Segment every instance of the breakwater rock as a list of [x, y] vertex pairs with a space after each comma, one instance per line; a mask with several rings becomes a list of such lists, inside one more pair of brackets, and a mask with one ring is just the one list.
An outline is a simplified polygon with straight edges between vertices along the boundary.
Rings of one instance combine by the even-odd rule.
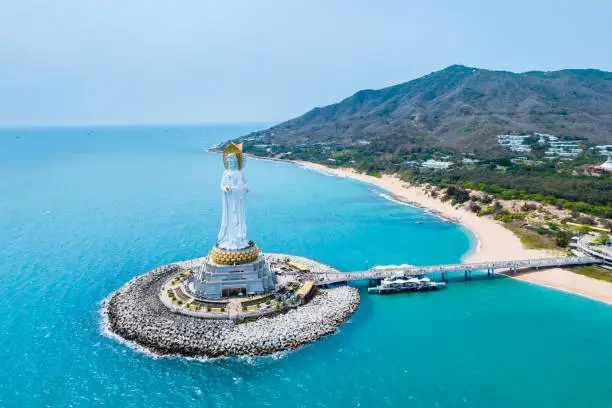
[[158, 295], [161, 287], [170, 277], [181, 272], [181, 266], [174, 264], [157, 268], [132, 280], [108, 298], [103, 305], [110, 331], [121, 338], [135, 343], [158, 355], [174, 354], [193, 357], [212, 357], [250, 355], [263, 355], [286, 350], [290, 350], [314, 341], [321, 337], [332, 333], [355, 311], [359, 304], [359, 294], [357, 289], [346, 286], [319, 290], [316, 296], [308, 303], [272, 317], [265, 317], [253, 322], [237, 324], [229, 320], [211, 320], [175, 313], [169, 310], [160, 300]]

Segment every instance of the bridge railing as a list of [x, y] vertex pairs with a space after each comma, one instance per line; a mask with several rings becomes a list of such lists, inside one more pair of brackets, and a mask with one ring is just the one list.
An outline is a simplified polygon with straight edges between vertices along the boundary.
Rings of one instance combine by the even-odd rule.
[[417, 267], [412, 266], [408, 267], [377, 267], [364, 271], [341, 273], [322, 273], [318, 281], [328, 283], [368, 279], [382, 279], [390, 277], [399, 272], [412, 276], [429, 274], [434, 273], [481, 270], [510, 269], [515, 269], [546, 267], [600, 263], [603, 261], [594, 257], [559, 257], [557, 258], [548, 258], [505, 261], [500, 261], [473, 263], [440, 265]]
[[580, 250], [594, 257], [603, 259], [608, 262], [612, 262], [612, 256], [602, 252], [598, 252], [589, 246], [590, 242], [586, 236], [582, 236], [577, 240], [577, 245]]

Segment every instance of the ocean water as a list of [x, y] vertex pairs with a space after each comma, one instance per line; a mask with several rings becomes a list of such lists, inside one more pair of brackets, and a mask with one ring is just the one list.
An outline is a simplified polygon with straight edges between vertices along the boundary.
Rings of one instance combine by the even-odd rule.
[[[155, 359], [101, 335], [100, 301], [133, 277], [162, 264], [204, 255], [213, 245], [220, 221], [219, 180], [223, 171], [220, 156], [203, 152], [205, 147], [258, 128], [257, 124], [238, 126], [145, 127], [1, 130], [0, 138], [0, 407], [79, 407], [102, 406], [139, 407], [299, 407], [393, 406], [436, 407], [610, 407], [612, 403], [609, 375], [612, 370], [612, 308], [597, 302], [507, 279], [455, 282], [444, 292], [372, 296], [362, 291], [362, 302], [356, 313], [337, 333], [298, 350], [267, 357], [197, 361], [175, 358]], [[288, 164], [249, 160], [245, 172], [250, 189], [247, 205], [249, 236], [266, 251], [304, 255], [348, 271], [381, 264], [430, 264], [456, 262], [475, 245], [467, 232], [459, 226], [442, 222], [421, 210], [387, 201], [378, 190], [359, 182], [321, 175]]]

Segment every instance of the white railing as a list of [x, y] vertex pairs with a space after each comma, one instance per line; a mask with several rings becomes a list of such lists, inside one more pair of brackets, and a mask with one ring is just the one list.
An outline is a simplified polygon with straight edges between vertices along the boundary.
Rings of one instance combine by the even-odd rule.
[[589, 245], [591, 241], [587, 241], [589, 237], [586, 235], [582, 235], [577, 241], [577, 247], [582, 251], [592, 256], [598, 258], [603, 259], [610, 264], [612, 261], [612, 257], [611, 255], [596, 251]]
[[434, 273], [459, 272], [478, 270], [482, 270], [493, 271], [497, 269], [513, 269], [534, 268], [602, 263], [601, 259], [594, 257], [561, 257], [557, 258], [550, 258], [523, 260], [499, 261], [489, 262], [439, 265], [420, 267], [381, 267], [365, 271], [342, 273], [334, 273], [320, 274], [316, 284], [325, 284], [337, 282], [345, 282], [357, 280], [374, 279], [382, 279], [391, 277], [401, 271], [404, 275], [413, 276], [424, 275]]

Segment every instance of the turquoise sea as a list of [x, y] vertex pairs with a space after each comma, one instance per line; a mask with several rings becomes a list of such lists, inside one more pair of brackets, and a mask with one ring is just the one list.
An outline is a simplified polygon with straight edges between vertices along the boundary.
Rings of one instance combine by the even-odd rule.
[[[612, 307], [582, 298], [506, 279], [452, 283], [444, 292], [375, 296], [362, 292], [362, 305], [337, 334], [293, 352], [268, 357], [198, 361], [175, 358], [155, 359], [101, 335], [100, 302], [129, 279], [159, 265], [204, 255], [214, 243], [220, 220], [219, 180], [223, 169], [219, 155], [205, 153], [203, 148], [262, 126], [232, 126], [63, 128], [0, 130], [0, 407], [359, 407], [612, 407]], [[388, 201], [375, 189], [359, 182], [321, 175], [289, 164], [250, 160], [245, 170], [250, 190], [247, 205], [249, 236], [266, 251], [291, 253], [314, 258], [345, 271], [381, 264], [433, 264], [458, 261], [474, 245], [467, 231], [415, 209]]]

